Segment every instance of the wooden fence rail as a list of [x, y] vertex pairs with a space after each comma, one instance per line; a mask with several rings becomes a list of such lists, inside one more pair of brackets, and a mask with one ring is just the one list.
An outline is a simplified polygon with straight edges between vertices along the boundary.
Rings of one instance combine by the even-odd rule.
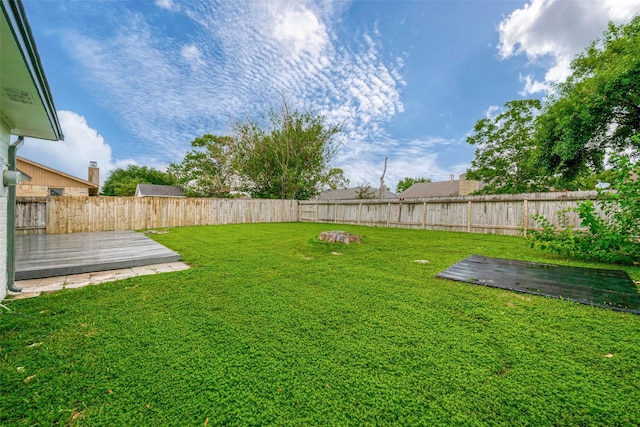
[[228, 224], [268, 222], [298, 222], [298, 203], [292, 200], [236, 199], [134, 197], [47, 197], [45, 203], [35, 203], [26, 198], [20, 198], [16, 204], [16, 234], [28, 234], [35, 233], [58, 234], [81, 232], [126, 230], [197, 225]]
[[[305, 201], [252, 199], [161, 198], [111, 197], [76, 197], [18, 198], [16, 208], [16, 229], [18, 234], [42, 233], [59, 234], [88, 231], [102, 231], [202, 225], [272, 222], [314, 222], [470, 232], [477, 233], [519, 235], [539, 226], [530, 217], [534, 214], [542, 214], [558, 227], [557, 214], [560, 210], [575, 207], [579, 201], [594, 199], [597, 192], [580, 192], [534, 193], [512, 195], [494, 195], [447, 197], [418, 199], [352, 200], [327, 200]], [[578, 228], [580, 224], [577, 214], [572, 212], [568, 222]]]
[[[356, 200], [345, 201], [341, 200], [300, 201], [299, 221], [304, 222], [328, 222], [338, 224], [349, 224], [434, 230], [442, 230], [492, 234], [520, 235], [539, 226], [530, 217], [534, 214], [542, 214], [560, 229], [557, 215], [559, 211], [576, 206], [579, 201], [595, 198], [597, 193], [594, 191], [578, 192], [532, 193], [513, 195], [490, 195], [445, 197], [414, 199]], [[569, 223], [579, 229], [580, 220], [575, 211], [568, 214]]]

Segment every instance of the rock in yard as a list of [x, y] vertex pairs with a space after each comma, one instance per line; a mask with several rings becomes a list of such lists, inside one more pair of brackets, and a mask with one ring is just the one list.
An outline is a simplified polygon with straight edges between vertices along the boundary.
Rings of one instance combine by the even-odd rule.
[[320, 233], [319, 240], [325, 240], [331, 243], [340, 242], [345, 244], [356, 243], [360, 243], [360, 239], [358, 235], [338, 230], [328, 231]]

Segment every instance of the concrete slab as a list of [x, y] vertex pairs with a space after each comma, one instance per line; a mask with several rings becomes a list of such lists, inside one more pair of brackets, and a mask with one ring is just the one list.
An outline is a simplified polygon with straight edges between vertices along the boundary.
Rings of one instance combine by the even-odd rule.
[[12, 299], [19, 299], [30, 298], [38, 296], [45, 292], [49, 292], [58, 291], [64, 289], [75, 289], [91, 285], [96, 285], [107, 282], [125, 279], [131, 277], [163, 273], [183, 270], [191, 268], [183, 262], [171, 262], [139, 267], [135, 267], [102, 272], [94, 273], [86, 273], [45, 278], [16, 281], [16, 286], [23, 291], [19, 293], [10, 292], [8, 297]]

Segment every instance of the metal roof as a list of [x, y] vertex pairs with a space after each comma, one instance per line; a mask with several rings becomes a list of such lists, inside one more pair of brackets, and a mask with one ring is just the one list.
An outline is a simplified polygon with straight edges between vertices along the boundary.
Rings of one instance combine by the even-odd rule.
[[2, 14], [0, 21], [0, 118], [9, 124], [11, 134], [51, 140], [60, 140], [64, 138], [59, 122], [51, 93], [28, 21], [21, 0], [0, 0], [0, 7]]

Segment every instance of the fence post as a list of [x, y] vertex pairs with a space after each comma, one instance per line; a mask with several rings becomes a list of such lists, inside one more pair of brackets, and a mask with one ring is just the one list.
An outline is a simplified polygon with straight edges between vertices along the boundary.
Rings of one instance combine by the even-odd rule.
[[[403, 217], [404, 200], [368, 200], [314, 202], [315, 207], [310, 203], [296, 209], [296, 202], [255, 200], [246, 201], [214, 199], [190, 200], [169, 200], [138, 198], [93, 197], [84, 199], [61, 197], [49, 197], [44, 207], [45, 233], [50, 234], [60, 234], [83, 231], [97, 231], [165, 227], [205, 224], [226, 224], [242, 222], [270, 222], [295, 219], [303, 215], [309, 215], [309, 220], [320, 222], [320, 205], [324, 206], [322, 221], [332, 221], [336, 223], [353, 220], [353, 210], [357, 209], [357, 225], [368, 224], [383, 226], [411, 227], [426, 229], [428, 225], [437, 228], [452, 226], [459, 230], [463, 227], [469, 232], [502, 233], [528, 235], [529, 225], [535, 231], [536, 224], [529, 214], [529, 196], [533, 198], [532, 212], [539, 212], [549, 216], [566, 206], [568, 202], [574, 205], [577, 201], [595, 197], [595, 192], [578, 192], [574, 193], [549, 193], [508, 196], [472, 197], [467, 198], [467, 219], [463, 219], [462, 205], [465, 200], [460, 197], [407, 202], [416, 206], [422, 204], [423, 210], [421, 219], [418, 212], [412, 213], [405, 224]], [[495, 210], [495, 219], [491, 219], [491, 224], [485, 224], [482, 216], [474, 217], [473, 206], [475, 200], [484, 205], [489, 213]], [[391, 206], [398, 202], [397, 212], [398, 222], [391, 223]], [[517, 216], [510, 215], [520, 202], [523, 210], [520, 225]], [[364, 204], [368, 206], [367, 219], [363, 219]], [[332, 203], [335, 210], [333, 218], [329, 216]], [[426, 224], [433, 209], [432, 224]], [[508, 208], [508, 215], [503, 218], [503, 208]], [[345, 210], [345, 218], [341, 217], [340, 209]], [[29, 221], [21, 216], [20, 221]], [[453, 204], [456, 209], [449, 209]], [[381, 209], [386, 205], [387, 211]]]
[[524, 198], [523, 203], [523, 232], [525, 237], [527, 236], [528, 224], [528, 200]]

